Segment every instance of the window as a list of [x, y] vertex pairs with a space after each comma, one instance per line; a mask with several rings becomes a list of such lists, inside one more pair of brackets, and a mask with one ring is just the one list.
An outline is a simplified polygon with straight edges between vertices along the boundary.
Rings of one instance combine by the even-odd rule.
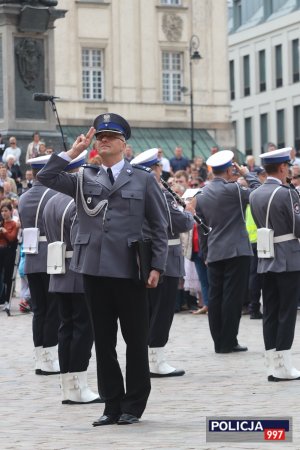
[[235, 86], [234, 69], [234, 62], [232, 59], [230, 62], [230, 96], [231, 100], [234, 100], [235, 98]]
[[294, 107], [294, 129], [295, 145], [295, 149], [298, 150], [300, 149], [300, 105]]
[[263, 153], [266, 146], [268, 142], [268, 114], [266, 113], [260, 115], [260, 128], [261, 146], [261, 152]]
[[266, 65], [265, 50], [261, 50], [260, 52], [259, 50], [259, 92], [262, 92], [266, 90]]
[[161, 0], [161, 5], [168, 5], [177, 6], [181, 5], [181, 0]]
[[176, 52], [162, 52], [162, 79], [163, 97], [163, 101], [168, 102], [182, 102], [182, 91], [181, 91], [183, 75], [182, 67], [182, 63], [183, 57], [182, 53]]
[[252, 154], [252, 119], [250, 116], [249, 118], [245, 118], [245, 123], [244, 121], [245, 127], [245, 150], [247, 155], [250, 154]]
[[292, 41], [292, 65], [293, 77], [293, 81], [294, 83], [299, 81], [300, 77], [299, 76], [299, 54], [300, 50], [299, 43], [299, 39], [296, 39]]
[[236, 121], [232, 121], [233, 133], [234, 133], [235, 145], [237, 145], [238, 139], [238, 130], [237, 123]]
[[285, 146], [285, 122], [284, 111], [283, 109], [277, 111], [277, 144], [278, 148], [284, 148]]
[[277, 45], [276, 47], [275, 45], [275, 74], [276, 78], [275, 79], [275, 83], [276, 87], [280, 87], [283, 85], [282, 72], [282, 47], [281, 45]]
[[264, 19], [266, 20], [274, 11], [274, 9], [273, 0], [265, 0], [263, 1], [264, 13]]
[[244, 96], [249, 96], [250, 94], [250, 59], [249, 55], [247, 55], [243, 57], [243, 67], [244, 85]]
[[82, 93], [83, 99], [95, 100], [103, 100], [103, 51], [98, 49], [92, 49], [82, 48]]
[[241, 26], [242, 24], [242, 1], [240, 0], [234, 0], [233, 7], [233, 18], [234, 28], [235, 30]]

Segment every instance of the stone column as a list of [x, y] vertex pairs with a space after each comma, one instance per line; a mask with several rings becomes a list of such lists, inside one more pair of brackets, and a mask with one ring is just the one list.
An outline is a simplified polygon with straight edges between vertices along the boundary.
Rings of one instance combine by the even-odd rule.
[[57, 150], [63, 150], [63, 145], [60, 133], [57, 129], [56, 118], [48, 102], [38, 102], [33, 100], [33, 92], [46, 92], [54, 95], [54, 23], [56, 19], [65, 17], [66, 10], [60, 10], [55, 8], [57, 0], [36, 0], [26, 1], [16, 0], [8, 1], [0, 1], [0, 131], [4, 138], [14, 135], [18, 141], [18, 146], [22, 148], [22, 162], [24, 161], [28, 143], [32, 141], [32, 133], [37, 130], [47, 145], [52, 146]]

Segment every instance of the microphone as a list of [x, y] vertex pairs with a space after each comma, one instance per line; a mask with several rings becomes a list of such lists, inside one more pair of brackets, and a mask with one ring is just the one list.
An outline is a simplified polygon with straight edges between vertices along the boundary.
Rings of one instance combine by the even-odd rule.
[[48, 93], [34, 93], [33, 96], [33, 100], [36, 101], [52, 101], [57, 98], [59, 98], [52, 95], [46, 94]]

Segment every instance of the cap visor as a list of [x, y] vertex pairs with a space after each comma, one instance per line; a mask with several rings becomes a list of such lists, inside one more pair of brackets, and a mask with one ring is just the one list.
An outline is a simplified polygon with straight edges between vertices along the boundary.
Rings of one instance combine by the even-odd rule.
[[115, 130], [108, 129], [104, 129], [102, 130], [96, 131], [95, 135], [97, 136], [98, 134], [110, 132], [108, 133], [114, 133], [119, 135], [123, 135], [124, 136], [122, 132]]

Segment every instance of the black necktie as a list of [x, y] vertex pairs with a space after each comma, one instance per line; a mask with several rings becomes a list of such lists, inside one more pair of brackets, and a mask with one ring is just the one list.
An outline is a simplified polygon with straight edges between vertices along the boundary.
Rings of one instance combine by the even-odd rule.
[[111, 183], [113, 185], [115, 180], [114, 179], [113, 174], [111, 168], [107, 168], [107, 173]]

